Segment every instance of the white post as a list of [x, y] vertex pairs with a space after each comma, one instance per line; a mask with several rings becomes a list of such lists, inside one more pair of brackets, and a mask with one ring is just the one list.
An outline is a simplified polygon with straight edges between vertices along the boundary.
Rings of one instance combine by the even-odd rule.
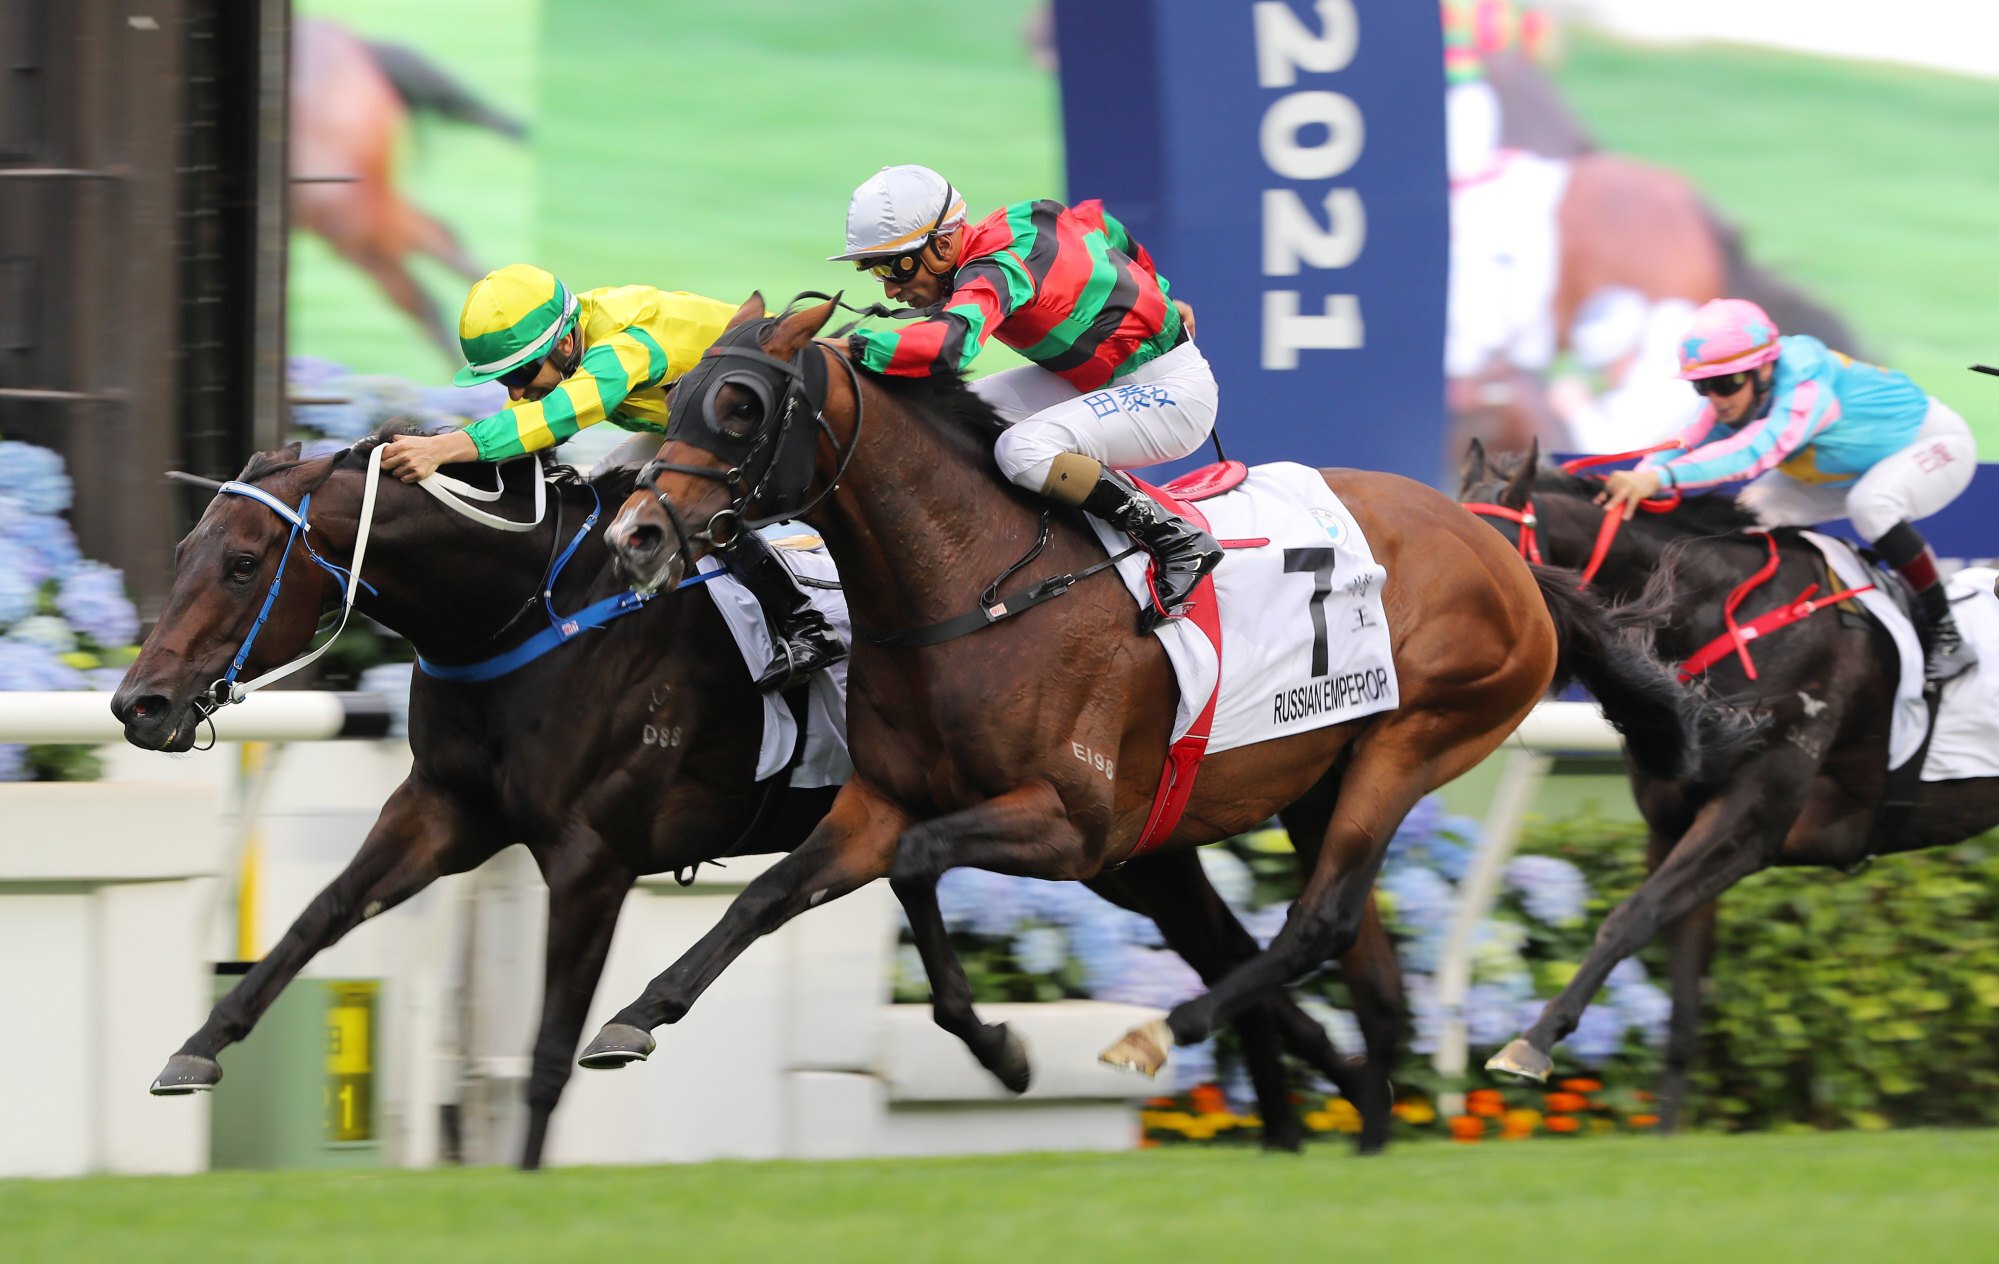
[[1473, 935], [1496, 903], [1502, 873], [1513, 851], [1520, 825], [1552, 763], [1551, 757], [1522, 745], [1507, 752], [1501, 781], [1485, 818], [1474, 855], [1461, 883], [1442, 949], [1435, 985], [1441, 1024], [1433, 1064], [1447, 1086], [1439, 1098], [1439, 1111], [1447, 1115], [1462, 1114], [1464, 1106], [1463, 1078], [1467, 1071], [1468, 1033], [1463, 1010], [1470, 983]]

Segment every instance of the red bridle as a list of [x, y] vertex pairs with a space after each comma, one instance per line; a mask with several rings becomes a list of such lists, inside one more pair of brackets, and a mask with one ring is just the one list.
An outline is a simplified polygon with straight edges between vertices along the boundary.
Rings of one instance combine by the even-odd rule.
[[[1476, 514], [1512, 521], [1520, 526], [1519, 550], [1522, 557], [1535, 564], [1544, 564], [1536, 533], [1538, 517], [1530, 494], [1524, 508], [1518, 509], [1494, 502], [1461, 502], [1466, 509]], [[1603, 563], [1626, 516], [1617, 506], [1607, 507], [1587, 564], [1583, 569], [1578, 587], [1587, 587]], [[1677, 447], [1677, 441], [1666, 441], [1644, 449], [1616, 454], [1581, 457], [1562, 463], [1561, 470], [1567, 474], [1575, 474], [1583, 470], [1645, 456]], [[1681, 492], [1675, 490], [1667, 494], [1640, 502], [1640, 507], [1648, 513], [1665, 513], [1677, 508], [1682, 500]]]

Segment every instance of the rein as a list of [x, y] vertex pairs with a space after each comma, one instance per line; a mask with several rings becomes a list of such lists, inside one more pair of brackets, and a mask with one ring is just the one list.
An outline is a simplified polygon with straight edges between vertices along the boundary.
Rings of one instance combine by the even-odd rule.
[[[1530, 493], [1522, 510], [1492, 502], [1460, 502], [1464, 508], [1480, 516], [1495, 517], [1514, 522], [1520, 526], [1519, 550], [1522, 557], [1535, 565], [1545, 564], [1536, 535], [1538, 519]], [[1623, 512], [1616, 506], [1608, 506], [1605, 510], [1589, 559], [1581, 572], [1578, 588], [1587, 588], [1597, 574], [1625, 520]], [[1649, 455], [1679, 446], [1676, 441], [1667, 441], [1646, 448], [1622, 453], [1575, 458], [1560, 465], [1564, 474], [1576, 474], [1586, 469]], [[1681, 492], [1676, 489], [1669, 494], [1640, 502], [1640, 507], [1648, 513], [1666, 513], [1678, 508], [1683, 498]]]

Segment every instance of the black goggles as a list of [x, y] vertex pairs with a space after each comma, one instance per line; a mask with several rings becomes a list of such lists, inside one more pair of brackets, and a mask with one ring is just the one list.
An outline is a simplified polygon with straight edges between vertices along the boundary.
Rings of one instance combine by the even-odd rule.
[[1733, 396], [1753, 380], [1754, 375], [1753, 371], [1743, 371], [1692, 380], [1691, 384], [1696, 393], [1703, 396]]
[[533, 359], [501, 375], [497, 380], [502, 386], [511, 389], [527, 389], [534, 383], [548, 357], [544, 355]]

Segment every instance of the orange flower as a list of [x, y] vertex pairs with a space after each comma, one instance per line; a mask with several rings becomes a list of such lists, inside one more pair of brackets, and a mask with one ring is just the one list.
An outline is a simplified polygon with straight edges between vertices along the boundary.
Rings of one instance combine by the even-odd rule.
[[1477, 1089], [1467, 1095], [1466, 1110], [1470, 1115], [1489, 1118], [1503, 1115], [1505, 1108], [1503, 1098], [1497, 1090], [1487, 1089]]
[[1601, 1082], [1587, 1078], [1570, 1078], [1560, 1081], [1559, 1086], [1562, 1090], [1583, 1094], [1587, 1094], [1600, 1091], [1603, 1086]]
[[1507, 1110], [1502, 1118], [1502, 1138], [1508, 1140], [1518, 1140], [1528, 1138], [1540, 1124], [1542, 1120], [1540, 1113], [1531, 1109], [1521, 1109]]
[[1476, 1142], [1484, 1136], [1485, 1124], [1483, 1119], [1469, 1115], [1453, 1116], [1448, 1123], [1453, 1141], [1464, 1143]]
[[1633, 1095], [1637, 1100], [1649, 1103], [1656, 1100], [1655, 1094], [1649, 1091], [1643, 1090], [1636, 1090]]
[[1656, 1126], [1660, 1118], [1655, 1114], [1634, 1114], [1629, 1117], [1627, 1121], [1631, 1126], [1639, 1128], [1648, 1128]]
[[1589, 1109], [1589, 1101], [1580, 1094], [1569, 1092], [1557, 1092], [1544, 1095], [1544, 1105], [1549, 1112], [1566, 1113]]
[[1191, 1104], [1195, 1112], [1201, 1114], [1221, 1114], [1227, 1112], [1227, 1103], [1224, 1095], [1217, 1085], [1210, 1083], [1196, 1086], [1189, 1094]]
[[1580, 1127], [1579, 1121], [1571, 1116], [1549, 1116], [1545, 1121], [1545, 1127], [1551, 1132], [1564, 1134], [1577, 1132]]

